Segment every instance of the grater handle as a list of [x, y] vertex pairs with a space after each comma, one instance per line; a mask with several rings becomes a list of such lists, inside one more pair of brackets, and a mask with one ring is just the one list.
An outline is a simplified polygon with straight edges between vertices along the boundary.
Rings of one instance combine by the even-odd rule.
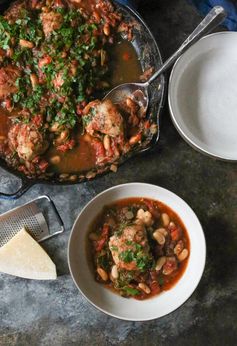
[[45, 195], [45, 196], [51, 204], [52, 207], [54, 211], [58, 221], [60, 225], [60, 229], [59, 231], [54, 233], [55, 234], [51, 234], [43, 239], [41, 240], [44, 240], [52, 237], [65, 231], [65, 227], [62, 219], [59, 213], [57, 208], [56, 207], [56, 206], [53, 201], [49, 196]]
[[63, 232], [64, 232], [65, 228], [64, 223], [56, 207], [54, 202], [53, 201], [48, 195], [43, 195], [45, 196], [41, 196], [37, 198], [36, 197], [36, 201], [38, 199], [46, 198], [49, 202], [51, 205], [51, 206], [53, 209], [57, 219], [60, 225], [60, 230], [52, 234], [50, 234], [42, 238], [42, 239], [38, 241], [41, 242], [54, 236]]
[[23, 195], [34, 183], [33, 181], [32, 181], [21, 179], [21, 185], [20, 189], [18, 189], [15, 193], [9, 194], [0, 192], [0, 199], [8, 200], [12, 200], [17, 199]]

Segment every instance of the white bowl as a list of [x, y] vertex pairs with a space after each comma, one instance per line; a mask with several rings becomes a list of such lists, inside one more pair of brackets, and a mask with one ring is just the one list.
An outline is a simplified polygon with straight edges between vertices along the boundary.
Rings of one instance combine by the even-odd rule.
[[[187, 300], [194, 291], [200, 280], [205, 266], [206, 250], [205, 240], [202, 228], [197, 217], [192, 210], [183, 200], [173, 193], [163, 188], [153, 185], [141, 183], [129, 183], [127, 184], [119, 185], [106, 190], [98, 195], [87, 204], [76, 219], [70, 236], [68, 248], [68, 261], [71, 274], [76, 285], [82, 294], [87, 298], [89, 302], [102, 311], [110, 315], [124, 320], [139, 321], [149, 320], [161, 317], [175, 310]], [[86, 245], [88, 230], [92, 220], [97, 216], [104, 206], [117, 200], [131, 197], [145, 197], [161, 201], [175, 211], [182, 220], [188, 232], [190, 240], [190, 255], [186, 270], [180, 279], [174, 287], [148, 300], [140, 301], [131, 298], [129, 299], [124, 298], [114, 293], [95, 281], [94, 276], [88, 264], [86, 252]]]
[[174, 65], [170, 78], [169, 87], [169, 106], [172, 120], [175, 126], [183, 138], [192, 146], [202, 152], [213, 157], [233, 161], [237, 161], [237, 118], [236, 114], [237, 104], [237, 84], [236, 80], [237, 72], [237, 32], [221, 32], [206, 36], [199, 41], [185, 52]]

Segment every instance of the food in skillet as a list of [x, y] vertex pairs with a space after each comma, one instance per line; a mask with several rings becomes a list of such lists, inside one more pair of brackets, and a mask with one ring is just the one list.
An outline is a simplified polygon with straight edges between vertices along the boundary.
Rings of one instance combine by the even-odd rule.
[[[128, 97], [120, 106], [98, 100], [97, 96], [110, 87], [110, 56], [115, 44], [121, 41], [121, 31], [130, 41], [132, 37], [131, 26], [123, 21], [121, 15], [108, 0], [21, 0], [14, 3], [0, 19], [0, 156], [7, 161], [8, 165], [30, 177], [46, 178], [51, 172], [64, 173], [82, 172], [94, 167], [102, 167], [107, 164], [115, 162], [122, 155], [126, 153], [157, 129], [139, 110], [139, 105]], [[129, 59], [128, 52], [123, 58]], [[78, 162], [77, 169], [74, 162]]]
[[172, 287], [179, 279], [182, 275], [187, 265], [190, 249], [188, 234], [182, 222], [179, 218], [170, 208], [158, 201], [142, 198], [131, 198], [118, 201], [104, 208], [103, 212], [94, 221], [89, 234], [90, 248], [90, 254], [93, 260], [95, 271], [96, 281], [103, 283], [125, 297], [133, 297], [140, 300], [148, 298]]

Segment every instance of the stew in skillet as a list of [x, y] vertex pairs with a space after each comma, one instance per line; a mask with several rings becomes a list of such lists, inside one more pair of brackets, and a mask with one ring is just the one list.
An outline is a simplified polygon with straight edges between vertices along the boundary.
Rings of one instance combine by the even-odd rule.
[[122, 16], [108, 0], [21, 0], [14, 3], [0, 19], [0, 156], [11, 166], [31, 178], [38, 177], [43, 178], [49, 176], [54, 172], [61, 173], [62, 179], [75, 180], [77, 176], [68, 173], [83, 172], [96, 166], [101, 167], [110, 163], [112, 171], [117, 169], [112, 163], [144, 140], [149, 134], [157, 131], [156, 125], [147, 120], [136, 102], [130, 98], [125, 99], [123, 105], [115, 105], [108, 101], [101, 101], [103, 93], [115, 85], [123, 82], [139, 80], [142, 71], [134, 49], [130, 42], [132, 38], [132, 24], [124, 22]]

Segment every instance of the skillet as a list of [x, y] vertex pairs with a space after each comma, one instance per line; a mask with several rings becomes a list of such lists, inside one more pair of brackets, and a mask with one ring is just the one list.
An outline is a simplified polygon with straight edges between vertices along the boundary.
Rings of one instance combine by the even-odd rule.
[[[162, 63], [160, 51], [152, 34], [143, 20], [136, 11], [126, 6], [116, 3], [115, 6], [122, 14], [126, 22], [134, 22], [135, 24], [133, 33], [134, 33], [132, 44], [135, 49], [141, 64], [143, 72], [153, 66], [155, 72]], [[162, 75], [159, 80], [154, 81], [149, 90], [150, 102], [147, 113], [147, 117], [152, 120], [152, 122], [158, 125], [158, 132], [149, 137], [137, 147], [125, 155], [121, 156], [117, 162], [118, 166], [122, 164], [129, 159], [137, 155], [152, 149], [158, 142], [159, 138], [160, 116], [164, 104], [166, 84], [165, 76]], [[23, 174], [9, 167], [3, 159], [0, 159], [0, 166], [1, 168], [17, 177], [21, 180], [21, 187], [14, 193], [0, 193], [0, 199], [17, 199], [29, 189], [32, 185], [42, 183], [40, 184], [60, 185], [77, 184], [100, 176], [103, 174], [110, 172], [110, 164], [102, 168], [98, 167], [83, 174], [78, 174], [77, 180], [73, 182], [61, 180], [59, 175], [50, 176], [45, 179], [36, 178], [32, 179], [28, 178]], [[13, 1], [0, 0], [0, 15], [5, 11]]]

